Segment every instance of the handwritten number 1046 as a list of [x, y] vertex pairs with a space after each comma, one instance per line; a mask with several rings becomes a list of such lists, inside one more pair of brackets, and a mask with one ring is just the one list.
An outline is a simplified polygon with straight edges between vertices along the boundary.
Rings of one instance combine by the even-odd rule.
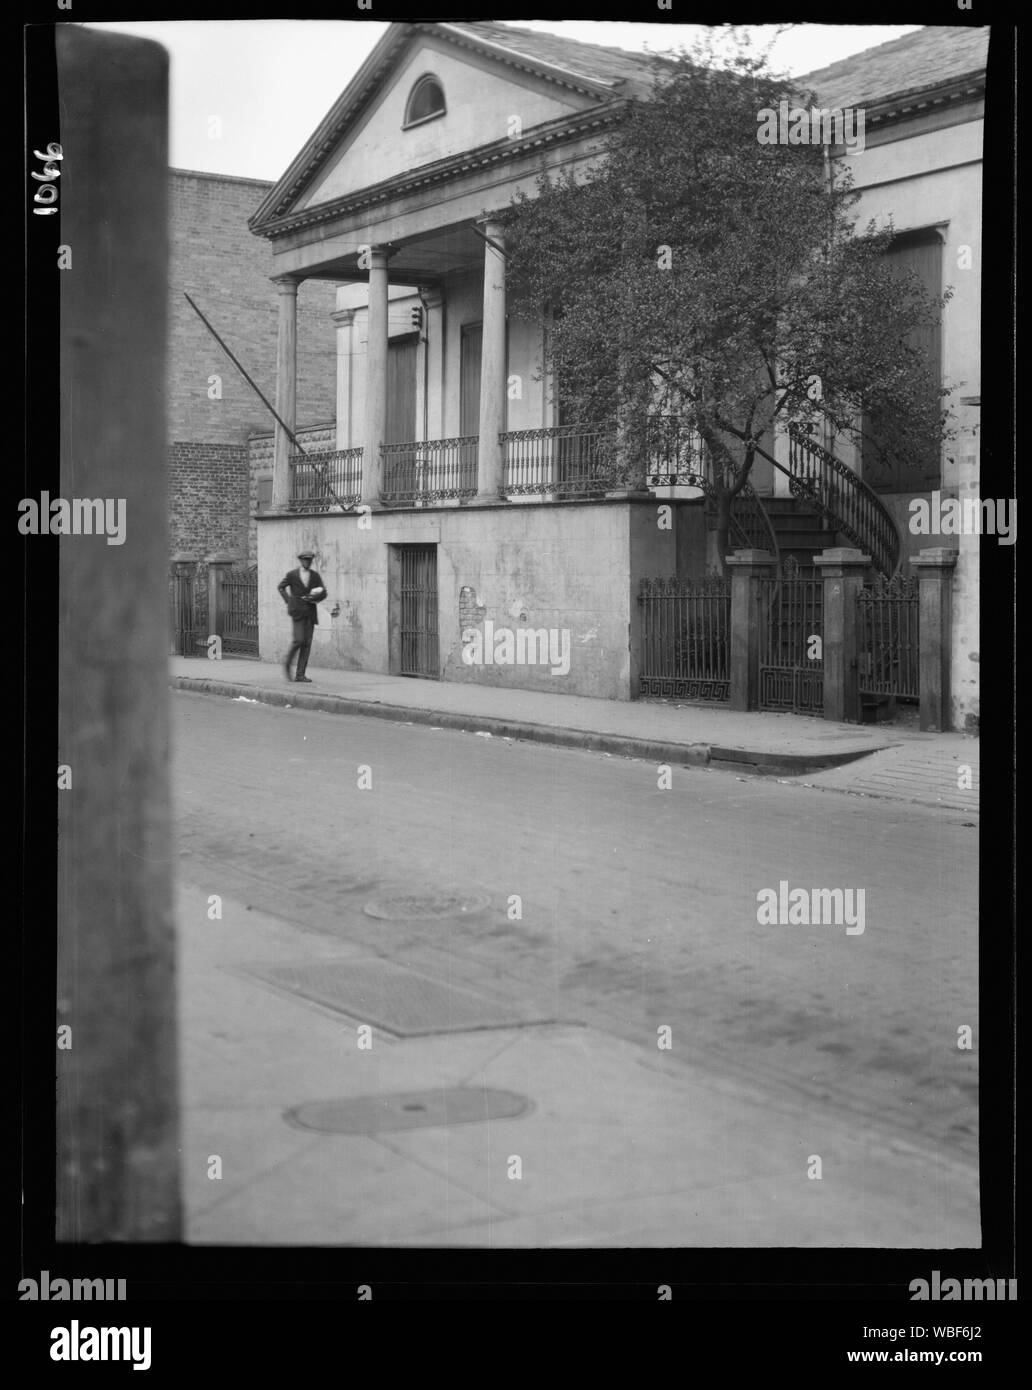
[[55, 181], [60, 177], [61, 172], [54, 161], [61, 161], [64, 157], [61, 145], [51, 141], [47, 146], [45, 153], [36, 150], [32, 151], [37, 159], [44, 161], [43, 172], [31, 171], [31, 177], [42, 185], [35, 194], [33, 201], [45, 206], [32, 208], [35, 215], [51, 215], [57, 211], [58, 193]]

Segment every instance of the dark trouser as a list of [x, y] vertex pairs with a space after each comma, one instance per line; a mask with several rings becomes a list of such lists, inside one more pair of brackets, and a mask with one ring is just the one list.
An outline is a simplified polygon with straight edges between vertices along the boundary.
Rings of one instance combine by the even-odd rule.
[[288, 675], [295, 656], [297, 657], [296, 677], [305, 676], [306, 669], [314, 632], [314, 620], [310, 617], [292, 618], [293, 628], [293, 641], [286, 658], [285, 665]]

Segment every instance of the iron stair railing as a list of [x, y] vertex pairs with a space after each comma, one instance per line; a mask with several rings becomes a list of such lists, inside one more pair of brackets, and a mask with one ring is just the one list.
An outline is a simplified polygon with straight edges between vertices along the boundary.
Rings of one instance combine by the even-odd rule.
[[877, 495], [857, 474], [809, 436], [802, 427], [792, 424], [789, 428], [789, 466], [775, 464], [789, 476], [790, 493], [808, 504], [865, 553], [870, 554], [873, 566], [890, 580], [899, 568], [902, 549], [900, 533], [894, 518]]
[[[675, 485], [698, 487], [704, 494], [707, 524], [712, 528], [717, 515], [717, 499], [719, 492], [714, 477], [714, 466], [709, 451], [690, 422], [678, 416], [661, 416], [650, 419], [647, 434], [647, 466], [646, 481], [650, 486]], [[731, 501], [729, 535], [736, 548], [766, 549], [774, 556], [778, 574], [781, 566], [781, 554], [777, 535], [770, 517], [751, 484], [747, 481]]]
[[[737, 495], [731, 501], [730, 530], [739, 547], [769, 550], [774, 556], [778, 575], [781, 570], [781, 555], [777, 534], [770, 517], [748, 480]], [[707, 510], [716, 508], [713, 500], [707, 495]]]

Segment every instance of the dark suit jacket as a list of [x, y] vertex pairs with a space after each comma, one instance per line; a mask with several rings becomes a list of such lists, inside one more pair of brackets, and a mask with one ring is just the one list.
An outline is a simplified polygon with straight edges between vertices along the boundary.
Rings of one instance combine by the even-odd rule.
[[[302, 581], [299, 567], [287, 573], [277, 587], [279, 592], [287, 601], [288, 611], [291, 618], [301, 618], [310, 617], [314, 624], [318, 624], [317, 606], [326, 596], [325, 585], [319, 573], [313, 569], [310, 572], [311, 582], [307, 589]], [[319, 589], [323, 591], [312, 598], [314, 591]]]

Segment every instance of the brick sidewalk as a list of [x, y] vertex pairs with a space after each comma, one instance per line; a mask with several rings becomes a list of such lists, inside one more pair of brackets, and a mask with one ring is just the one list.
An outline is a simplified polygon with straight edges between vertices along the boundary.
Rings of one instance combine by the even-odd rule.
[[[803, 776], [780, 779], [786, 781], [860, 795], [938, 805], [977, 816], [979, 809], [980, 781], [979, 768], [979, 741], [976, 736], [957, 734], [911, 734], [906, 741], [842, 767]], [[970, 781], [971, 787], [958, 785]]]

